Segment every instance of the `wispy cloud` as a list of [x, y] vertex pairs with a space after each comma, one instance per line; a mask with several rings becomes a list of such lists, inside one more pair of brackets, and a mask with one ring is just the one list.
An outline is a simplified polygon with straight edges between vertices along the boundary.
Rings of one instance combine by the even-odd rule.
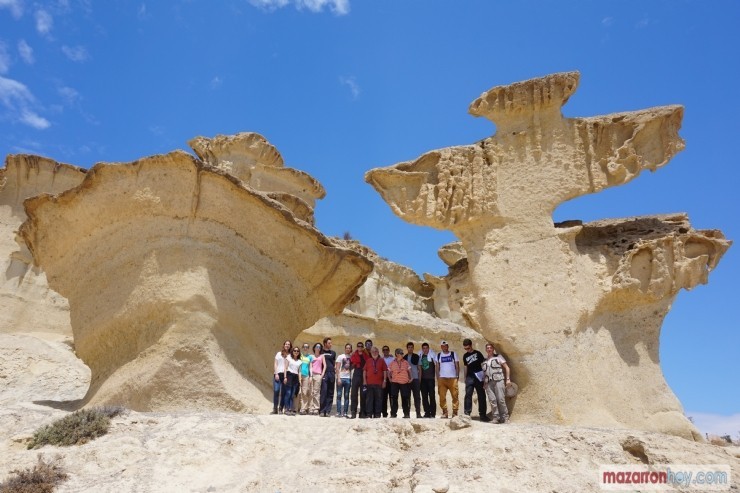
[[299, 10], [306, 9], [314, 13], [323, 11], [325, 7], [337, 15], [344, 15], [349, 13], [350, 9], [349, 0], [248, 0], [250, 4], [266, 11], [273, 11], [279, 8], [282, 8], [292, 4]]
[[222, 85], [224, 81], [218, 76], [214, 76], [211, 80], [209, 84], [210, 89], [213, 90], [219, 89]]
[[644, 16], [643, 18], [638, 21], [635, 25], [635, 28], [639, 29], [643, 29], [648, 27], [651, 21], [650, 20], [647, 16]]
[[33, 49], [23, 38], [18, 42], [17, 47], [18, 51], [21, 58], [26, 64], [33, 64], [35, 61]]
[[87, 50], [84, 46], [79, 45], [74, 47], [63, 45], [61, 49], [64, 54], [72, 61], [80, 63], [85, 62], [89, 57]]
[[696, 412], [687, 412], [686, 415], [691, 417], [695, 425], [702, 433], [720, 436], [729, 434], [734, 440], [740, 436], [740, 413], [729, 415], [724, 415]]
[[80, 101], [81, 97], [78, 91], [71, 87], [66, 86], [62, 86], [57, 89], [58, 94], [61, 96], [67, 106], [73, 106]]
[[351, 93], [353, 101], [359, 97], [361, 90], [354, 76], [340, 76], [339, 79], [340, 84], [348, 87]]
[[36, 28], [39, 34], [44, 35], [48, 35], [51, 31], [53, 27], [53, 18], [51, 14], [47, 11], [43, 9], [40, 9], [35, 12], [35, 16]]
[[606, 27], [610, 27], [614, 22], [614, 18], [612, 17], [604, 17], [601, 21], [602, 26]]
[[28, 88], [20, 82], [0, 76], [0, 103], [9, 117], [14, 120], [37, 129], [43, 129], [47, 128], [51, 125], [49, 121], [37, 114], [33, 109], [36, 103], [36, 99]]
[[22, 16], [23, 12], [23, 8], [21, 0], [0, 0], [0, 9], [8, 9], [11, 13], [14, 18], [18, 19]]
[[0, 40], [0, 74], [6, 73], [9, 69], [11, 61], [6, 45]]
[[146, 20], [150, 18], [150, 16], [147, 11], [147, 7], [145, 3], [142, 3], [139, 7], [137, 11], [137, 18], [140, 20]]

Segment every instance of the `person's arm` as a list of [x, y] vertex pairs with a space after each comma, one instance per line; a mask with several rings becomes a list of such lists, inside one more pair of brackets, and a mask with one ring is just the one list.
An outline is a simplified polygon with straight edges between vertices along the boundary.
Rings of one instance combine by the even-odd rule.
[[289, 361], [287, 356], [283, 358], [284, 360], [284, 378], [283, 382], [286, 384], [287, 384], [288, 378], [288, 373]]
[[435, 363], [435, 372], [437, 380], [439, 380], [440, 376], [440, 370], [439, 372], [440, 367], [439, 360], [436, 360]]
[[459, 360], [456, 360], [455, 362], [456, 374], [457, 376], [455, 377], [459, 380], [460, 375], [459, 368]]
[[362, 384], [363, 386], [367, 385], [366, 380], [367, 382], [367, 365], [368, 367], [367, 363], [362, 369], [363, 373], [362, 372], [363, 377]]
[[274, 379], [276, 382], [279, 381], [279, 376], [277, 370], [277, 356], [274, 360], [274, 372], [273, 370], [274, 375]]
[[319, 357], [322, 359], [322, 370], [321, 374], [322, 380], [324, 376], [326, 371], [326, 360], [323, 354]]
[[387, 369], [383, 371], [383, 377], [382, 388], [385, 388], [386, 386], [386, 380], [388, 377], [388, 373]]
[[410, 381], [412, 380], [411, 375], [411, 365], [407, 363], [407, 374]]
[[501, 365], [504, 370], [505, 374], [505, 384], [508, 383], [510, 383], [510, 369], [507, 363], [505, 362], [504, 361]]

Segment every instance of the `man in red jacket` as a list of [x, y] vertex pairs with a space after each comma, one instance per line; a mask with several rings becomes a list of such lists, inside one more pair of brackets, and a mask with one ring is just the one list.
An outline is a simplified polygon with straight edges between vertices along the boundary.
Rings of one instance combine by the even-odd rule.
[[356, 350], [351, 354], [350, 359], [351, 366], [353, 371], [351, 384], [350, 407], [350, 414], [347, 418], [355, 419], [357, 414], [358, 400], [360, 405], [360, 418], [366, 418], [366, 405], [365, 392], [362, 391], [363, 383], [363, 372], [366, 361], [370, 358], [370, 354], [365, 348], [364, 344], [361, 341], [356, 343]]

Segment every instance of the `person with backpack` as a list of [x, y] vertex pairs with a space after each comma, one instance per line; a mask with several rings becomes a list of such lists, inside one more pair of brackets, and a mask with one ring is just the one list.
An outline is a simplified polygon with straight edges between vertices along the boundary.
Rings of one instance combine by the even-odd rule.
[[469, 417], [472, 412], [473, 390], [477, 393], [478, 400], [479, 421], [486, 422], [491, 421], [487, 416], [486, 394], [484, 388], [484, 373], [482, 367], [484, 360], [483, 354], [479, 351], [473, 349], [471, 339], [467, 338], [463, 340], [463, 345], [465, 352], [463, 356], [463, 360], [465, 369], [465, 380], [464, 413]]
[[509, 423], [509, 418], [508, 410], [505, 399], [505, 387], [511, 383], [510, 378], [510, 369], [504, 357], [497, 353], [494, 346], [490, 343], [486, 345], [487, 360], [482, 365], [485, 376], [484, 382], [486, 393], [491, 404], [494, 423]]
[[448, 342], [443, 340], [440, 345], [442, 350], [437, 356], [436, 372], [440, 405], [443, 413], [441, 418], [446, 419], [449, 417], [447, 403], [447, 392], [450, 392], [452, 399], [452, 417], [457, 416], [459, 407], [458, 392], [459, 370], [459, 358], [454, 352], [450, 352]]

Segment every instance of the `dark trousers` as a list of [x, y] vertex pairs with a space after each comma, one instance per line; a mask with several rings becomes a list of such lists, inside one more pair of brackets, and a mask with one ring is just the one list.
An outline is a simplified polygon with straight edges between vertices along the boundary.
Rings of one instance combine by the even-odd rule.
[[386, 386], [382, 390], [382, 413], [383, 417], [388, 417], [388, 403], [390, 399], [390, 390], [391, 386], [390, 381], [386, 380]]
[[421, 410], [420, 387], [420, 379], [413, 379], [410, 384], [410, 388], [411, 394], [413, 398], [414, 406], [417, 416], [421, 417]]
[[320, 395], [320, 404], [319, 409], [320, 413], [330, 414], [333, 402], [335, 381], [335, 375], [326, 375], [326, 373], [322, 379]]
[[473, 389], [476, 392], [478, 400], [479, 417], [484, 418], [487, 414], [487, 398], [485, 392], [483, 383], [474, 376], [472, 375], [466, 377], [465, 384], [464, 413], [469, 416], [472, 412], [472, 407]]
[[273, 374], [273, 393], [274, 391], [273, 400], [273, 406], [274, 410], [278, 410], [278, 405], [280, 405], [280, 409], [283, 409], [283, 402], [284, 398], [280, 395], [283, 391], [285, 373], [278, 373], [278, 380], [275, 380]]
[[431, 378], [429, 379], [420, 379], [420, 392], [425, 416], [435, 417], [436, 413], [435, 381], [436, 379]]
[[358, 402], [359, 400], [360, 416], [364, 416], [366, 411], [366, 398], [365, 393], [362, 392], [363, 382], [363, 369], [355, 369], [352, 377], [350, 397], [350, 411], [352, 415], [356, 415], [358, 407]]
[[299, 385], [299, 375], [288, 372], [286, 373], [288, 381], [287, 384], [283, 384], [283, 398], [281, 407], [286, 411], [292, 410], [293, 406], [294, 398], [296, 391]]
[[400, 391], [401, 397], [403, 413], [405, 417], [410, 415], [410, 402], [411, 384], [409, 383], [402, 384], [391, 382], [390, 404], [391, 408], [391, 417], [396, 417], [398, 409], [398, 396]]
[[381, 417], [381, 411], [382, 389], [381, 385], [367, 385], [367, 395], [366, 412], [368, 417]]

